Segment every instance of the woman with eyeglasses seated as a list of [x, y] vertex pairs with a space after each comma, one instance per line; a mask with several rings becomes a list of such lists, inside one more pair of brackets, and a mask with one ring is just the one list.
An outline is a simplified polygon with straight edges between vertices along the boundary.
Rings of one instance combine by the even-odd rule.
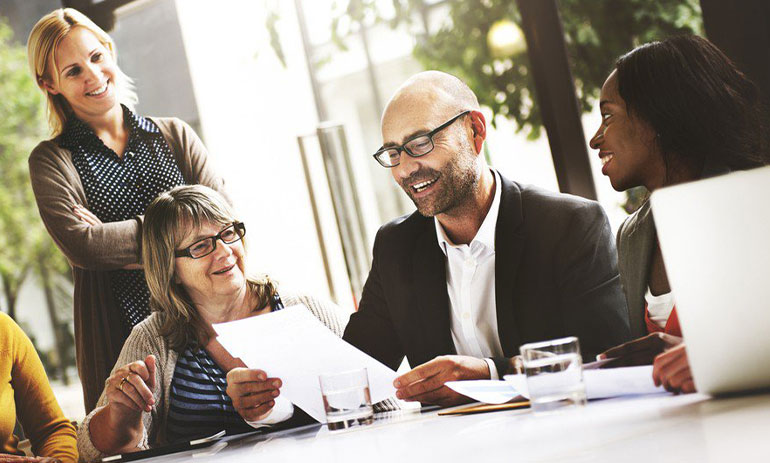
[[229, 434], [242, 433], [264, 425], [288, 426], [312, 422], [309, 417], [280, 395], [281, 379], [268, 377], [264, 371], [246, 368], [240, 360], [231, 356], [217, 340], [212, 324], [236, 320], [272, 312], [296, 304], [303, 304], [334, 333], [341, 337], [347, 319], [338, 307], [307, 296], [279, 294], [273, 282], [267, 277], [256, 279], [249, 276], [246, 268], [244, 238], [247, 225], [238, 221], [226, 200], [211, 188], [195, 185], [176, 187], [158, 196], [148, 207], [145, 213], [142, 243], [142, 252], [153, 314], [135, 327], [128, 338], [94, 411], [87, 416], [79, 429], [78, 446], [83, 459], [91, 461], [110, 455], [127, 453], [153, 446], [213, 434], [224, 429]]
[[[29, 463], [35, 462], [42, 463], [74, 463], [78, 460], [74, 426], [64, 416], [49, 383], [41, 361], [31, 341], [10, 316], [0, 312], [0, 462]], [[32, 450], [37, 457], [25, 457], [23, 452], [18, 447], [19, 440], [14, 434], [14, 428], [17, 422], [21, 424], [23, 431], [30, 441]]]
[[[602, 123], [590, 143], [602, 160], [602, 173], [608, 177], [614, 189], [621, 191], [642, 185], [651, 192], [659, 188], [730, 172], [757, 167], [768, 164], [768, 135], [763, 108], [757, 89], [718, 48], [705, 39], [694, 36], [682, 36], [643, 45], [622, 56], [602, 87], [600, 101]], [[695, 390], [675, 306], [675, 297], [669, 286], [650, 205], [648, 200], [623, 223], [618, 232], [617, 242], [620, 276], [627, 301], [631, 332], [637, 339], [608, 350], [599, 356], [617, 359], [613, 365], [654, 364], [653, 377], [655, 382], [674, 392], [691, 392]]]

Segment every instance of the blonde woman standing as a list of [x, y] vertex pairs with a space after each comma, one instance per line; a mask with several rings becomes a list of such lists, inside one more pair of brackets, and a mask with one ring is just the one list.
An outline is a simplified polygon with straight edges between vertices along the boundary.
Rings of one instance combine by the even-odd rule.
[[39, 143], [29, 158], [30, 175], [40, 214], [51, 236], [72, 265], [75, 283], [74, 308], [77, 362], [84, 393], [86, 412], [92, 410], [125, 340], [133, 327], [149, 315], [149, 295], [140, 261], [140, 243], [144, 209], [159, 193], [181, 184], [203, 184], [221, 192], [224, 184], [208, 163], [206, 150], [190, 126], [177, 119], [143, 117], [131, 111], [136, 98], [129, 79], [117, 66], [115, 45], [110, 37], [88, 18], [74, 9], [57, 9], [45, 16], [34, 26], [28, 41], [28, 58], [33, 77], [46, 96], [52, 139]]

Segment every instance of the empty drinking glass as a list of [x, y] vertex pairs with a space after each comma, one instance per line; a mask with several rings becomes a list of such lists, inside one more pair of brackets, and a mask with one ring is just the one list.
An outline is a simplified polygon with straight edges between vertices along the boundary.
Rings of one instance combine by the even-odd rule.
[[586, 395], [582, 372], [582, 363], [578, 339], [573, 336], [559, 339], [522, 345], [520, 351], [527, 380], [527, 384], [532, 408], [535, 413], [549, 412], [567, 407], [578, 407], [586, 404]]
[[319, 376], [319, 380], [327, 419], [328, 429], [332, 431], [345, 429], [357, 426], [367, 425], [373, 423], [373, 412], [368, 381], [367, 369], [361, 369]]

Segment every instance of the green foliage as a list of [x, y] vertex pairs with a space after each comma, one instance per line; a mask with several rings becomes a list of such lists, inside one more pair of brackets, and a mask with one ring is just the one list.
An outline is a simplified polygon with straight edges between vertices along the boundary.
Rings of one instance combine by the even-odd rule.
[[[529, 71], [530, 64], [524, 47], [506, 57], [495, 56], [488, 46], [488, 35], [493, 23], [507, 19], [520, 26], [521, 20], [515, 0], [447, 0], [432, 8], [434, 13], [446, 14], [446, 18], [438, 28], [423, 34], [415, 47], [414, 55], [426, 69], [439, 69], [456, 75], [465, 81], [477, 95], [481, 104], [490, 108], [495, 116], [500, 115], [515, 121], [519, 130], [525, 130], [532, 139], [539, 137], [543, 120], [536, 101], [534, 84]], [[589, 112], [596, 103], [601, 86], [619, 56], [640, 44], [672, 35], [702, 33], [699, 0], [559, 0], [558, 4], [577, 93], [582, 111]], [[335, 41], [342, 42], [352, 23], [386, 21], [393, 26], [410, 25], [423, 14], [431, 15], [423, 0], [391, 0], [384, 10], [382, 0], [348, 0], [345, 6], [337, 5], [337, 14], [332, 25]]]
[[44, 262], [50, 272], [60, 274], [67, 271], [68, 266], [48, 235], [39, 217], [29, 179], [27, 160], [30, 152], [39, 141], [45, 138], [47, 131], [44, 98], [29, 74], [25, 47], [13, 41], [13, 33], [5, 20], [0, 16], [0, 186], [0, 275], [8, 305], [8, 311], [13, 315], [15, 301], [19, 288], [31, 270], [39, 274], [39, 262]]
[[286, 66], [286, 59], [277, 29], [277, 23], [280, 18], [278, 14], [275, 10], [268, 10], [265, 22], [265, 25], [270, 37], [270, 44], [280, 62], [285, 69]]

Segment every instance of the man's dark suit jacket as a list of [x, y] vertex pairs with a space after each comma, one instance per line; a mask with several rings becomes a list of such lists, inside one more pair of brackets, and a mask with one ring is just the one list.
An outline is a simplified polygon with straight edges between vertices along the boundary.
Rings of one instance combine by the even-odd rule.
[[[508, 371], [508, 358], [517, 355], [521, 344], [577, 335], [584, 359], [593, 360], [596, 354], [630, 339], [626, 302], [619, 281], [615, 244], [606, 215], [598, 203], [573, 196], [550, 192], [502, 178], [502, 193], [495, 235], [495, 288], [499, 338], [505, 357], [493, 359], [501, 376]], [[450, 310], [447, 289], [445, 256], [438, 245], [433, 218], [427, 218], [416, 212], [382, 226], [375, 239], [372, 267], [364, 288], [358, 311], [352, 315], [344, 334], [344, 339], [393, 369], [397, 368], [405, 355], [413, 368], [438, 356], [456, 353], [450, 331]]]

